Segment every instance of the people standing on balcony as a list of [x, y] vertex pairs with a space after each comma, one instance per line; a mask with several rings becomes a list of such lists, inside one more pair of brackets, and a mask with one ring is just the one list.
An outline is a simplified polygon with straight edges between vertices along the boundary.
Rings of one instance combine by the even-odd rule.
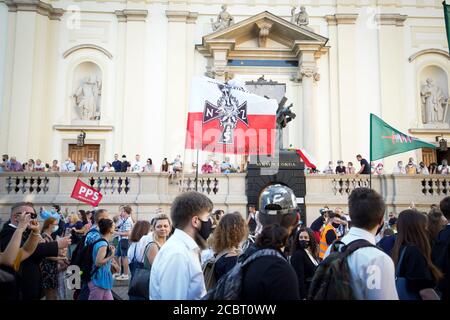
[[448, 165], [448, 161], [445, 159], [443, 159], [441, 165], [439, 165], [437, 170], [439, 174], [446, 174], [446, 175], [450, 173], [450, 167]]
[[164, 158], [162, 162], [161, 168], [161, 172], [168, 172], [169, 170], [169, 164], [167, 158]]
[[370, 162], [371, 167], [371, 171], [372, 175], [376, 174], [376, 169], [375, 162], [373, 161]]
[[221, 166], [219, 160], [214, 160], [213, 165], [213, 173], [221, 173]]
[[[439, 298], [434, 289], [443, 276], [441, 271], [433, 264], [431, 256], [431, 247], [426, 229], [427, 229], [427, 215], [414, 209], [407, 209], [400, 213], [398, 219], [398, 231], [394, 247], [392, 253], [392, 257], [396, 267], [397, 287], [400, 299], [434, 300], [438, 300]], [[405, 285], [400, 285], [403, 278]]]
[[116, 152], [116, 154], [114, 154], [114, 162], [113, 160], [112, 165], [114, 168], [115, 172], [121, 172], [121, 166], [122, 162], [119, 160], [119, 156]]
[[359, 153], [356, 157], [359, 162], [361, 167], [357, 174], [370, 174], [371, 170], [370, 166], [367, 160], [363, 158]]
[[207, 159], [203, 165], [202, 164], [201, 170], [202, 174], [207, 174], [212, 173], [213, 169], [213, 168], [210, 164], [208, 160]]
[[102, 169], [102, 172], [115, 172], [115, 170], [111, 163], [110, 162], [106, 162], [106, 163]]
[[42, 163], [41, 159], [37, 159], [35, 163], [34, 170], [35, 171], [40, 172], [44, 172], [46, 171], [46, 167], [45, 164]]
[[183, 165], [181, 160], [181, 156], [179, 155], [177, 155], [173, 162], [169, 164], [172, 166], [172, 171], [175, 175], [180, 172], [182, 171]]
[[356, 170], [355, 167], [354, 167], [352, 162], [348, 162], [348, 164], [346, 170], [346, 174], [352, 174], [352, 175], [356, 174]]
[[432, 174], [438, 174], [438, 164], [436, 162], [432, 162], [432, 164], [431, 162], [428, 168], [429, 173]]
[[69, 156], [61, 166], [61, 172], [72, 172], [76, 171], [76, 166], [72, 161], [70, 157]]
[[206, 240], [209, 236], [211, 232], [210, 220], [208, 218], [209, 214], [213, 208], [213, 204], [209, 198], [202, 194], [194, 191], [190, 191], [178, 195], [173, 202], [171, 208], [171, 220], [176, 230], [158, 253], [152, 265], [149, 288], [150, 300], [197, 300], [206, 294], [204, 278], [200, 262], [200, 250], [205, 249]]
[[155, 169], [151, 158], [148, 158], [146, 164], [144, 168], [144, 172], [148, 173], [152, 173], [155, 172]]
[[398, 161], [396, 166], [393, 169], [393, 174], [406, 174], [406, 171], [404, 166], [403, 165], [403, 161]]
[[323, 173], [324, 174], [333, 174], [334, 172], [334, 168], [333, 161], [329, 161], [327, 166], [324, 168]]
[[126, 155], [122, 155], [121, 169], [120, 172], [129, 172], [129, 169], [131, 165], [130, 162], [127, 161], [127, 159]]
[[144, 172], [144, 168], [145, 164], [140, 161], [140, 155], [138, 154], [136, 154], [135, 159], [136, 160], [132, 163], [130, 168], [130, 172], [135, 173], [140, 173]]
[[229, 157], [225, 157], [225, 158], [221, 165], [221, 172], [227, 174], [236, 172], [236, 170], [232, 164], [231, 165], [230, 159]]
[[52, 165], [50, 168], [50, 172], [59, 172], [60, 170], [60, 168], [58, 164], [58, 160], [53, 160]]
[[87, 163], [87, 158], [84, 158], [81, 163], [79, 167], [79, 171], [81, 172], [85, 172], [85, 167]]
[[98, 168], [98, 165], [96, 161], [91, 157], [90, 156], [87, 160], [87, 162], [83, 163], [81, 169], [82, 167], [81, 172], [88, 173], [90, 173], [97, 172]]
[[381, 163], [378, 163], [375, 168], [374, 174], [377, 175], [381, 175], [385, 174], [384, 167], [385, 166]]
[[418, 173], [418, 169], [415, 163], [414, 164], [414, 159], [411, 157], [410, 156], [408, 163], [405, 167], [406, 174], [410, 175], [414, 175]]
[[332, 211], [328, 211], [328, 217], [327, 222], [321, 233], [321, 237], [319, 247], [319, 259], [323, 259], [328, 248], [334, 241], [338, 239], [339, 235], [337, 230], [341, 223], [339, 215]]
[[425, 175], [429, 175], [429, 171], [427, 167], [425, 166], [424, 162], [420, 162], [418, 167], [417, 168], [417, 173], [420, 174]]
[[115, 255], [119, 258], [121, 267], [122, 273], [115, 276], [116, 280], [129, 280], [129, 268], [128, 257], [129, 237], [134, 225], [131, 215], [132, 215], [132, 210], [130, 206], [122, 206], [121, 208], [119, 224], [117, 225], [118, 231], [114, 234], [119, 236], [119, 240], [118, 247]]
[[344, 166], [344, 162], [342, 160], [338, 160], [337, 165], [338, 163], [338, 165], [335, 170], [336, 175], [337, 174], [341, 174], [341, 175], [346, 173], [346, 167]]
[[313, 234], [313, 232], [310, 228], [302, 227], [295, 235], [290, 262], [294, 269], [297, 275], [300, 299], [306, 299], [310, 284], [319, 263], [318, 252], [318, 245]]
[[33, 159], [29, 159], [25, 166], [24, 171], [27, 172], [34, 172], [35, 170], [35, 161]]

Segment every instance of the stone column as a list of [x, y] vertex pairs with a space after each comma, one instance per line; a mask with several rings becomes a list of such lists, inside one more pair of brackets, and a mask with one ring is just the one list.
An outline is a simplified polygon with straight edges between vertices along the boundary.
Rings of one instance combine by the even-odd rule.
[[300, 47], [301, 52], [299, 58], [299, 79], [301, 79], [302, 85], [302, 94], [303, 134], [303, 141], [302, 145], [307, 151], [309, 153], [315, 157], [317, 157], [318, 145], [318, 135], [319, 127], [317, 111], [314, 101], [314, 81], [318, 81], [320, 77], [316, 66], [315, 53], [318, 50], [317, 45], [312, 46], [306, 45]]
[[[121, 57], [123, 64], [123, 108], [121, 121], [122, 131], [120, 145], [122, 152], [126, 154], [130, 160], [134, 159], [134, 155], [141, 152], [143, 140], [149, 138], [145, 134], [145, 127], [150, 124], [144, 122], [141, 113], [142, 108], [145, 104], [145, 95], [146, 85], [143, 64], [145, 60], [145, 53], [146, 47], [145, 43], [146, 23], [148, 12], [147, 10], [136, 10], [127, 9], [115, 12], [119, 22], [119, 35], [122, 34], [124, 43], [124, 50]], [[120, 26], [122, 22], [126, 26]], [[119, 91], [122, 88], [118, 87]]]
[[[405, 83], [411, 79], [405, 79], [404, 65], [405, 66], [403, 42], [404, 40], [404, 30], [403, 25], [408, 16], [397, 14], [380, 14], [375, 17], [378, 24], [379, 62], [380, 93], [381, 113], [380, 115], [383, 119], [394, 127], [404, 132], [408, 130], [408, 127], [403, 127], [400, 125], [410, 122], [416, 115], [411, 115], [411, 119], [405, 120], [410, 112], [405, 100]], [[388, 158], [384, 160], [384, 167], [388, 169], [393, 168], [398, 159], [392, 158]], [[403, 156], [407, 159], [409, 155], [407, 154]]]
[[354, 122], [357, 108], [355, 101], [356, 79], [355, 60], [356, 62], [356, 41], [355, 24], [359, 14], [352, 14], [338, 13], [340, 14], [330, 15], [325, 17], [329, 25], [330, 65], [330, 96], [331, 128], [331, 136], [332, 156], [334, 161], [341, 159], [347, 161], [351, 161], [355, 162], [355, 154], [364, 152], [359, 146], [354, 144], [355, 141], [354, 134], [359, 131]]
[[49, 66], [46, 62], [46, 57], [55, 55], [47, 49], [53, 47], [48, 44], [51, 25], [48, 20], [59, 20], [63, 13], [63, 9], [57, 9], [46, 3], [40, 1], [24, 0], [18, 1], [12, 0], [7, 2], [8, 8], [8, 52], [6, 62], [9, 71], [5, 76], [5, 82], [9, 84], [7, 93], [5, 90], [4, 108], [2, 112], [2, 133], [0, 137], [2, 141], [1, 145], [5, 148], [4, 152], [17, 156], [18, 160], [30, 157], [38, 157], [49, 156], [40, 153], [44, 143], [41, 138], [43, 133], [41, 121], [50, 102], [46, 84], [51, 81], [48, 71]]
[[[193, 25], [196, 21], [198, 14], [187, 11], [177, 11], [167, 10], [166, 14], [168, 21], [167, 44], [167, 70], [165, 118], [164, 154], [171, 162], [178, 153], [183, 157], [185, 144], [187, 115], [189, 104], [189, 90], [190, 82], [193, 72], [194, 57], [190, 52], [194, 50]], [[186, 169], [190, 170], [190, 164], [182, 158]]]

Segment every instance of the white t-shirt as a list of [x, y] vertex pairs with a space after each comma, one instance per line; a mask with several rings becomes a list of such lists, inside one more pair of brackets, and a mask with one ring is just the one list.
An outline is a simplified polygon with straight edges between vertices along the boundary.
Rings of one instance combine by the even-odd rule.
[[136, 161], [131, 164], [130, 171], [135, 173], [139, 172], [143, 172], [144, 166], [144, 164], [143, 163], [139, 161]]
[[[133, 222], [131, 216], [126, 219], [127, 220], [122, 220], [122, 221], [119, 225], [119, 232], [123, 232], [130, 231], [133, 229]], [[128, 236], [120, 236], [119, 239], [128, 239]]]
[[153, 240], [153, 233], [149, 233], [141, 238], [139, 242], [132, 242], [128, 250], [128, 260], [130, 263], [135, 256], [137, 257], [135, 259], [139, 262], [143, 262], [143, 257], [145, 249], [148, 243], [152, 242]]

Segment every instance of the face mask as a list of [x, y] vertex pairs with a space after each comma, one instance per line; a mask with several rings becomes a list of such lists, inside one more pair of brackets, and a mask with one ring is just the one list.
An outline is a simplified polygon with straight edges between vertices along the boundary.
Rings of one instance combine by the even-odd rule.
[[309, 246], [309, 241], [303, 240], [299, 240], [299, 246], [304, 249], [308, 248]]
[[57, 232], [59, 228], [59, 226], [55, 226], [52, 228], [52, 232]]
[[209, 219], [206, 221], [199, 220], [201, 221], [201, 226], [199, 231], [198, 232], [201, 237], [205, 240], [207, 240], [209, 236], [212, 232], [212, 223], [210, 219]]
[[337, 223], [336, 223], [332, 223], [332, 226], [335, 228], [337, 228], [341, 225]]

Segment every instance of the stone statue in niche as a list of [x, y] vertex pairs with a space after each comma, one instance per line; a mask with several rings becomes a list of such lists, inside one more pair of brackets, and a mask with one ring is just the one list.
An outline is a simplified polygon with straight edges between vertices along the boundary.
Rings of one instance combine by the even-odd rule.
[[212, 18], [211, 21], [212, 27], [214, 32], [228, 27], [234, 24], [234, 19], [227, 11], [227, 5], [223, 4], [221, 8], [222, 8], [222, 10], [219, 14], [216, 21], [214, 22]]
[[94, 75], [90, 75], [92, 76], [87, 77], [82, 80], [81, 84], [73, 96], [75, 100], [75, 104], [78, 111], [80, 115], [80, 120], [100, 120], [100, 106], [99, 106], [101, 94], [101, 80]]
[[300, 12], [296, 14], [295, 11], [296, 11], [296, 7], [292, 7], [291, 14], [291, 23], [295, 24], [299, 26], [304, 27], [308, 26], [309, 22], [309, 15], [308, 15], [304, 6], [301, 6], [300, 8]]
[[434, 84], [432, 79], [428, 78], [425, 85], [423, 85], [421, 89], [422, 115], [422, 121], [424, 124], [439, 125], [444, 124], [446, 117], [448, 105], [448, 97], [446, 97], [442, 89]]

